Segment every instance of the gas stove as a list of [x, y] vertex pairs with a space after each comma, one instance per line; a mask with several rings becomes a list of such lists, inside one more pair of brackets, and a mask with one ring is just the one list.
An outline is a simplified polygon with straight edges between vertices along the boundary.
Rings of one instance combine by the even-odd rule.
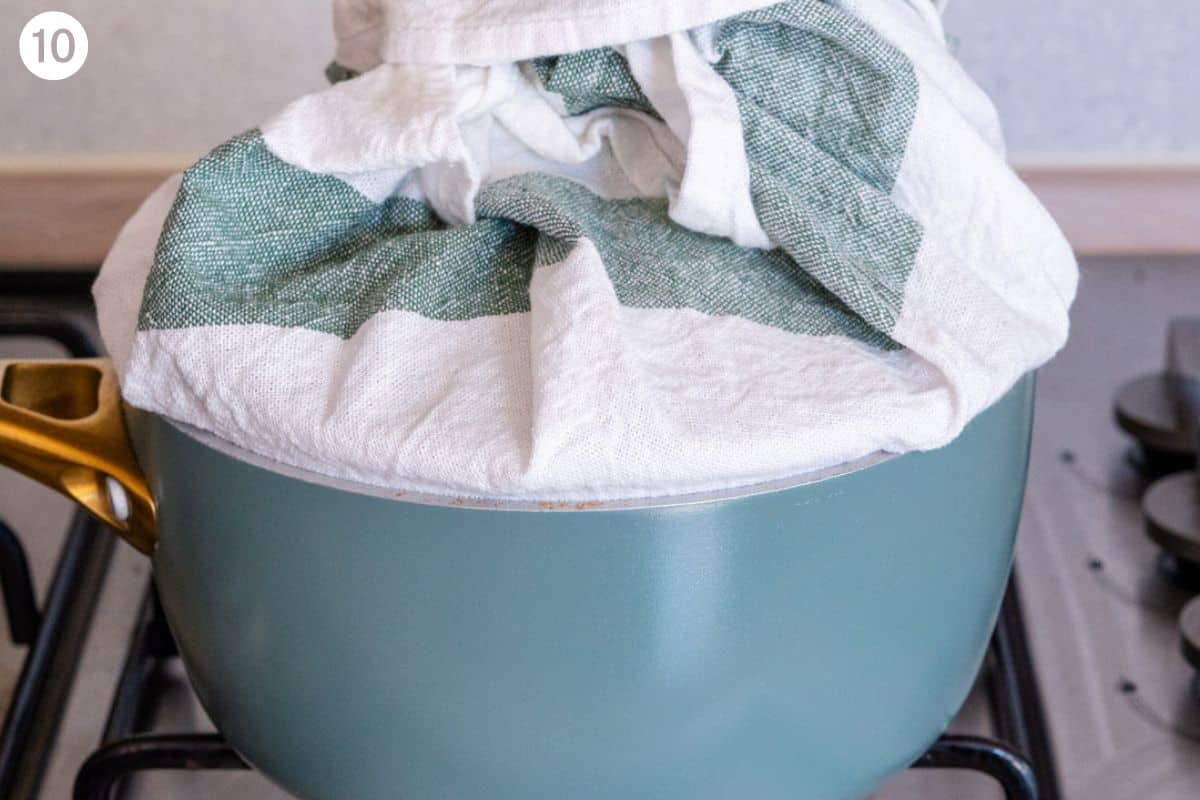
[[[1171, 264], [1104, 261], [1086, 265], [1073, 340], [1061, 357], [1042, 371], [1029, 489], [1018, 548], [1017, 581], [1007, 597], [980, 685], [945, 738], [872, 800], [1029, 798], [1037, 781], [1042, 799], [1192, 798], [1200, 785], [1200, 703], [1194, 677], [1200, 642], [1186, 634], [1200, 625], [1193, 559], [1165, 550], [1146, 534], [1141, 496], [1153, 480], [1191, 468], [1190, 453], [1167, 433], [1134, 444], [1111, 422], [1107, 405], [1125, 378], [1162, 367], [1161, 340], [1168, 318], [1198, 311], [1186, 302], [1200, 295], [1200, 271]], [[286, 798], [254, 772], [215, 733], [188, 688], [143, 561], [112, 546], [108, 533], [66, 511], [66, 503], [15, 480], [0, 484], [0, 515], [9, 514], [13, 535], [6, 540], [0, 527], [0, 565], [17, 657], [33, 663], [38, 644], [63, 662], [82, 662], [77, 671], [56, 666], [50, 690], [33, 697], [43, 709], [59, 705], [64, 714], [37, 715], [40, 745], [14, 748], [25, 781], [0, 796], [102, 798]], [[0, 274], [0, 345], [4, 356], [56, 356], [53, 347], [34, 341], [29, 324], [73, 326], [92, 337], [84, 275], [49, 280], [45, 276]], [[65, 578], [72, 622], [54, 639], [52, 592], [39, 603], [31, 590], [58, 554], [35, 551], [29, 532], [42, 518], [71, 529], [60, 561], [67, 565], [72, 540], [89, 543], [76, 576]], [[1155, 421], [1145, 385], [1125, 390], [1122, 415]], [[30, 547], [35, 581], [24, 587], [17, 546]], [[30, 713], [14, 700], [8, 712], [10, 721]], [[958, 768], [982, 771], [1001, 783], [963, 775]]]
[[1184, 610], [1200, 592], [1194, 561], [1186, 546], [1163, 535], [1167, 526], [1185, 532], [1163, 514], [1155, 488], [1194, 481], [1194, 455], [1187, 436], [1176, 430], [1164, 348], [1171, 319], [1200, 316], [1200, 264], [1191, 259], [1101, 259], [1083, 264], [1081, 292], [1073, 312], [1073, 335], [1065, 350], [1041, 372], [1029, 486], [1017, 557], [1031, 638], [1065, 797], [1110, 800], [1137, 797], [1171, 800], [1195, 797], [1200, 789], [1200, 697], [1196, 695], [1195, 609]]
[[[128, 596], [133, 582], [141, 602], [118, 669], [109, 668], [107, 692], [87, 698], [93, 708], [106, 708], [103, 722], [92, 733], [95, 749], [73, 764], [51, 756], [83, 648], [113, 552], [113, 537], [84, 515], [76, 514], [59, 558], [60, 566], [43, 611], [39, 610], [21, 536], [0, 525], [0, 570], [14, 643], [29, 649], [0, 740], [0, 796], [14, 799], [39, 797], [39, 786], [61, 792], [64, 771], [73, 773], [70, 792], [78, 800], [105, 800], [133, 796], [194, 797], [177, 778], [175, 788], [152, 788], [146, 779], [161, 782], [165, 773], [210, 774], [225, 783], [230, 774], [247, 773], [251, 768], [200, 717], [184, 728], [163, 725], [186, 688], [175, 647], [148, 574], [107, 589]], [[931, 776], [924, 782], [938, 784], [931, 771], [974, 771], [991, 777], [1010, 800], [1035, 800], [1039, 781], [1042, 799], [1056, 800], [1055, 777], [1015, 583], [1005, 602], [990, 656], [984, 684], [999, 740], [964, 734], [944, 735], [909, 771]], [[47, 282], [44, 276], [6, 273], [0, 277], [0, 337], [6, 357], [53, 356], [61, 353], [28, 352], [30, 341], [49, 340], [72, 356], [96, 355], [94, 325], [87, 314], [86, 281], [76, 276]], [[252, 778], [237, 791], [239, 797], [283, 797], [280, 791]], [[81, 733], [78, 722], [67, 714], [67, 733], [77, 740]], [[187, 697], [182, 704], [196, 709], [195, 698]]]
[[1181, 653], [1198, 672], [1193, 685], [1200, 700], [1200, 474], [1197, 470], [1197, 452], [1200, 447], [1200, 316], [1173, 318], [1167, 330], [1167, 362], [1163, 370], [1129, 380], [1117, 393], [1114, 415], [1119, 426], [1135, 440], [1137, 449], [1132, 460], [1149, 482], [1139, 499], [1147, 536], [1161, 549], [1157, 562], [1163, 577], [1176, 588], [1194, 596], [1179, 614]]

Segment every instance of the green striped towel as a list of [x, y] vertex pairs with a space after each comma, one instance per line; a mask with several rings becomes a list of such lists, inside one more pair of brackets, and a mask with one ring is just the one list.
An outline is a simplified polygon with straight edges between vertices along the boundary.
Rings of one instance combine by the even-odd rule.
[[1050, 217], [1008, 168], [994, 108], [949, 54], [930, 0], [789, 0], [648, 38], [491, 63], [417, 63], [383, 45], [329, 71], [339, 82], [217, 148], [151, 198], [119, 240], [95, 288], [103, 333], [120, 366], [126, 400], [286, 465], [397, 490], [489, 498], [564, 500], [633, 498], [726, 489], [819, 469], [877, 452], [935, 448], [952, 440], [970, 419], [1063, 345], [1077, 277], [1073, 254]]

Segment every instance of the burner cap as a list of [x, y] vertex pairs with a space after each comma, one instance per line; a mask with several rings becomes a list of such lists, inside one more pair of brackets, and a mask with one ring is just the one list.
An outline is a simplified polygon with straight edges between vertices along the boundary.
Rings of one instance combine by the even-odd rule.
[[1174, 474], [1157, 481], [1149, 487], [1142, 500], [1147, 532], [1152, 540], [1170, 554], [1187, 561], [1200, 562], [1200, 477], [1193, 470]]
[[1184, 656], [1191, 665], [1200, 671], [1200, 597], [1195, 597], [1184, 608], [1180, 616], [1179, 621], [1182, 637], [1182, 649]]
[[1200, 563], [1180, 558], [1165, 551], [1160, 551], [1159, 556], [1156, 562], [1159, 573], [1170, 585], [1191, 595], [1200, 594]]
[[1121, 386], [1117, 393], [1115, 403], [1115, 415], [1118, 426], [1133, 437], [1147, 449], [1177, 455], [1195, 455], [1195, 444], [1179, 426], [1173, 398], [1177, 396], [1177, 388], [1181, 379], [1177, 375], [1161, 372], [1132, 379]]

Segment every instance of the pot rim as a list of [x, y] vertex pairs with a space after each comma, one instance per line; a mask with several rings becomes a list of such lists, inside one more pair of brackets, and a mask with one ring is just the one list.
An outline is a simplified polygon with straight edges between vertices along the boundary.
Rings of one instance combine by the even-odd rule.
[[331, 476], [279, 462], [233, 444], [208, 431], [158, 415], [148, 413], [200, 444], [234, 459], [282, 476], [333, 489], [387, 500], [453, 508], [526, 512], [638, 510], [687, 506], [727, 501], [783, 491], [822, 482], [861, 471], [898, 458], [904, 454], [880, 451], [832, 466], [765, 481], [756, 481], [712, 490], [606, 500], [557, 499], [545, 500], [489, 498], [480, 496], [439, 494], [435, 492], [402, 490]]

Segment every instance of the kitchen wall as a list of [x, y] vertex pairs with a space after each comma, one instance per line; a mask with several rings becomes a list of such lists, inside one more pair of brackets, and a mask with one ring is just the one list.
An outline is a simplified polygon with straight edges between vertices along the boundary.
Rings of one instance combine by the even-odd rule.
[[[0, 0], [0, 62], [5, 65], [0, 87], [0, 154], [86, 153], [186, 153], [202, 151], [255, 124], [290, 99], [325, 85], [323, 71], [333, 52], [330, 0]], [[50, 9], [64, 11], [78, 18], [89, 34], [89, 57], [81, 71], [69, 79], [53, 83], [34, 78], [20, 63], [15, 46], [23, 25], [37, 13]]]
[[[4, 0], [0, 13], [0, 56], [6, 66], [0, 88], [0, 154], [187, 152], [202, 150], [262, 119], [290, 98], [323, 85], [322, 71], [332, 52], [328, 0], [53, 0]], [[1199, 0], [952, 0], [946, 20], [963, 61], [995, 98], [1004, 114], [1015, 159], [1186, 160], [1200, 158], [1200, 5]], [[32, 15], [50, 7], [76, 15], [88, 29], [92, 52], [79, 75], [59, 83], [46, 83], [26, 73], [17, 60], [15, 43], [22, 26]]]
[[1002, 112], [1014, 154], [1041, 157], [1076, 154], [1097, 159], [1155, 157], [1200, 160], [1200, 0], [952, 0], [945, 18], [961, 60], [992, 96]]

